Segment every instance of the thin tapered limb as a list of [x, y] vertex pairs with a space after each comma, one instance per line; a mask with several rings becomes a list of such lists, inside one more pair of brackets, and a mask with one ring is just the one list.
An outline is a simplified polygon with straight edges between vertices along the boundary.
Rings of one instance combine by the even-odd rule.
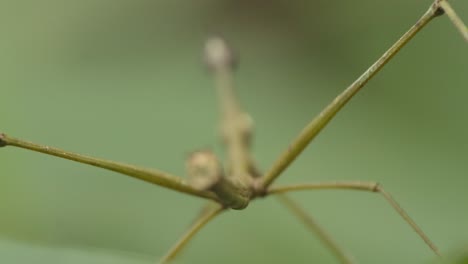
[[163, 264], [171, 262], [181, 251], [188, 242], [208, 223], [221, 213], [225, 208], [219, 205], [209, 205], [209, 208], [204, 208], [192, 225], [187, 231], [179, 240], [160, 261], [159, 264]]
[[354, 263], [353, 258], [344, 251], [331, 236], [331, 235], [326, 232], [311, 215], [307, 213], [300, 205], [285, 194], [279, 194], [275, 196], [306, 226], [309, 230], [318, 235], [320, 239], [332, 252], [339, 261], [344, 264], [350, 264]]
[[442, 14], [437, 0], [420, 19], [397, 41], [371, 66], [361, 76], [339, 95], [314, 119], [304, 128], [292, 143], [281, 155], [267, 172], [259, 184], [260, 188], [267, 188], [296, 158], [323, 129], [349, 100], [374, 76], [426, 25], [435, 17]]
[[439, 4], [442, 9], [443, 9], [454, 25], [459, 31], [466, 42], [468, 42], [468, 29], [461, 19], [456, 13], [449, 3], [445, 0], [441, 0]]
[[177, 176], [172, 175], [168, 173], [156, 170], [139, 167], [132, 165], [107, 160], [83, 155], [70, 152], [61, 149], [33, 143], [9, 136], [0, 133], [0, 147], [5, 146], [13, 146], [55, 156], [69, 160], [94, 166], [120, 173], [142, 180], [181, 192], [213, 200], [218, 201], [217, 197], [213, 192], [201, 190], [198, 190], [189, 185], [185, 180]]
[[381, 185], [375, 182], [359, 181], [334, 181], [332, 182], [309, 183], [305, 184], [289, 185], [274, 187], [272, 187], [267, 190], [267, 194], [280, 194], [292, 191], [307, 190], [334, 189], [340, 189], [359, 190], [363, 191], [380, 193], [385, 199], [394, 209], [411, 227], [430, 248], [436, 255], [441, 256], [439, 249], [435, 245], [422, 230], [410, 217], [403, 209], [394, 199], [390, 194], [383, 189]]

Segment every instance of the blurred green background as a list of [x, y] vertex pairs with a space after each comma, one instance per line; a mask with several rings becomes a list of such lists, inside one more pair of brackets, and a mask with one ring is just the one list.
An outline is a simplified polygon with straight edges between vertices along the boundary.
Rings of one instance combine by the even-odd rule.
[[[201, 62], [201, 52], [205, 38], [217, 32], [226, 37], [240, 55], [240, 67], [237, 76], [238, 94], [244, 106], [256, 119], [255, 156], [261, 168], [267, 169], [306, 123], [371, 64], [425, 12], [431, 1], [344, 1], [306, 0], [290, 1], [228, 0], [181, 1], [66, 0], [26, 1], [3, 0], [0, 12], [0, 123], [0, 130], [11, 135], [85, 154], [157, 168], [183, 176], [185, 154], [199, 148], [210, 147], [222, 156], [216, 129], [218, 119], [216, 98], [210, 77]], [[445, 253], [468, 249], [468, 166], [467, 73], [468, 65], [466, 44], [445, 16], [430, 23], [336, 118], [280, 179], [278, 183], [337, 180], [375, 180], [383, 184]], [[167, 251], [190, 223], [204, 201], [103, 170], [14, 148], [0, 150], [0, 263], [153, 263]], [[270, 198], [253, 202], [246, 210], [223, 214], [203, 230], [186, 249], [176, 263], [302, 263], [337, 263], [329, 251], [274, 199]], [[350, 191], [297, 192], [293, 196], [361, 263], [433, 263], [435, 258], [426, 246], [379, 195]], [[452, 4], [464, 20], [468, 22], [468, 1], [454, 0]]]

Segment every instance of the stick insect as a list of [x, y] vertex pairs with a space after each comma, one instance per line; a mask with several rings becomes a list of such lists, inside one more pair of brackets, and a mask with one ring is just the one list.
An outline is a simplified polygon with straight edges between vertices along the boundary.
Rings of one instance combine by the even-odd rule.
[[86, 156], [43, 145], [33, 143], [0, 133], [0, 146], [14, 146], [102, 168], [120, 173], [173, 190], [208, 200], [207, 204], [188, 230], [160, 261], [160, 263], [168, 263], [175, 259], [190, 240], [208, 223], [222, 213], [230, 209], [239, 210], [245, 209], [251, 201], [261, 197], [275, 196], [313, 232], [317, 235], [336, 257], [340, 263], [354, 263], [353, 258], [345, 252], [325, 230], [293, 200], [286, 193], [293, 191], [327, 189], [347, 189], [380, 194], [388, 203], [436, 255], [441, 256], [440, 251], [435, 245], [385, 189], [378, 182], [346, 181], [320, 182], [280, 186], [272, 185], [275, 181], [305, 149], [308, 145], [346, 104], [376, 74], [425, 26], [434, 18], [446, 13], [460, 32], [466, 41], [468, 41], [468, 30], [446, 0], [436, 0], [422, 17], [366, 71], [354, 82], [340, 94], [314, 119], [303, 129], [287, 149], [283, 152], [272, 166], [263, 173], [256, 167], [250, 151], [250, 145], [252, 134], [252, 119], [241, 107], [235, 96], [233, 84], [233, 73], [235, 66], [235, 59], [233, 53], [223, 39], [215, 37], [208, 40], [205, 47], [205, 58], [214, 79], [221, 111], [221, 134], [226, 148], [228, 163], [225, 170], [217, 157], [209, 151], [196, 151], [188, 159], [186, 164], [187, 168], [188, 180], [162, 171]]

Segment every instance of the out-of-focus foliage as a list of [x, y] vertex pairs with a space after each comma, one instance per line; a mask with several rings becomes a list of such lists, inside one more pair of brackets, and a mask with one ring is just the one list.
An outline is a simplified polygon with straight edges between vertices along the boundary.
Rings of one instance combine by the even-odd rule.
[[[215, 32], [224, 35], [241, 55], [237, 80], [239, 98], [256, 120], [255, 155], [261, 168], [266, 169], [311, 118], [359, 75], [411, 26], [428, 7], [431, 1], [353, 1], [337, 0], [267, 1], [97, 0], [64, 0], [28, 1], [2, 0], [0, 11], [0, 130], [12, 135], [82, 153], [161, 169], [184, 176], [184, 156], [192, 150], [209, 147], [221, 155], [216, 129], [217, 107], [211, 81], [201, 62], [201, 51], [204, 39]], [[377, 180], [387, 188], [445, 253], [468, 241], [467, 178], [468, 167], [467, 46], [445, 16], [429, 24], [342, 112], [280, 179], [278, 183], [335, 180]], [[166, 252], [193, 219], [203, 201], [102, 170], [17, 149], [7, 148], [0, 150], [0, 263], [152, 263]], [[223, 214], [199, 234], [176, 263], [270, 263], [334, 263], [334, 257], [272, 198], [254, 202], [245, 211]], [[294, 194], [295, 196], [360, 263], [430, 263], [435, 257], [412, 231], [381, 198], [374, 194], [333, 191]], [[451, 3], [464, 20], [468, 22], [468, 1], [455, 0]]]
[[457, 250], [453, 250], [444, 256], [444, 258], [440, 261], [439, 262], [435, 261], [434, 263], [451, 264], [468, 264], [468, 251], [465, 243], [465, 247], [461, 249], [462, 248], [457, 248]]

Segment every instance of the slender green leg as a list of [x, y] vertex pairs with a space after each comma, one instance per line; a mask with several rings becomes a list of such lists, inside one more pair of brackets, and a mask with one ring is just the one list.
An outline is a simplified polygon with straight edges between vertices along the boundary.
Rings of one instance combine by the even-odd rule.
[[439, 9], [438, 2], [435, 2], [423, 16], [371, 66], [361, 76], [339, 95], [314, 119], [304, 128], [292, 143], [280, 156], [272, 166], [266, 173], [259, 185], [266, 189], [296, 158], [323, 129], [349, 100], [371, 79], [410, 41], [417, 33], [435, 17], [441, 14]]
[[149, 169], [127, 164], [83, 155], [66, 151], [61, 149], [33, 143], [16, 138], [8, 136], [5, 134], [0, 134], [0, 147], [5, 146], [13, 146], [55, 156], [69, 160], [94, 166], [120, 173], [145, 181], [175, 190], [181, 192], [217, 201], [219, 201], [217, 196], [213, 192], [195, 189], [182, 178], [160, 171], [153, 169]]
[[445, 0], [444, 0], [439, 3], [442, 9], [443, 9], [454, 25], [459, 31], [467, 43], [468, 41], [468, 29], [467, 27], [456, 13], [449, 3]]
[[302, 221], [307, 228], [313, 232], [318, 235], [321, 240], [332, 252], [341, 263], [346, 264], [350, 264], [354, 263], [352, 257], [347, 254], [336, 242], [318, 223], [315, 219], [311, 216], [296, 202], [289, 197], [285, 194], [278, 194], [276, 197], [298, 218]]
[[212, 208], [204, 208], [201, 213], [196, 219], [192, 225], [187, 231], [179, 240], [159, 262], [161, 264], [168, 263], [174, 259], [181, 251], [188, 242], [208, 223], [223, 211], [224, 209], [222, 206], [218, 205], [209, 206]]
[[363, 191], [380, 193], [386, 200], [394, 209], [411, 227], [430, 248], [436, 255], [441, 256], [439, 249], [435, 245], [415, 222], [410, 217], [403, 209], [394, 199], [390, 194], [383, 189], [381, 185], [375, 182], [357, 181], [335, 181], [333, 182], [328, 182], [312, 183], [292, 185], [281, 186], [277, 187], [272, 187], [267, 190], [267, 194], [279, 194], [288, 192], [292, 191], [307, 190], [334, 189], [340, 189], [359, 190]]

